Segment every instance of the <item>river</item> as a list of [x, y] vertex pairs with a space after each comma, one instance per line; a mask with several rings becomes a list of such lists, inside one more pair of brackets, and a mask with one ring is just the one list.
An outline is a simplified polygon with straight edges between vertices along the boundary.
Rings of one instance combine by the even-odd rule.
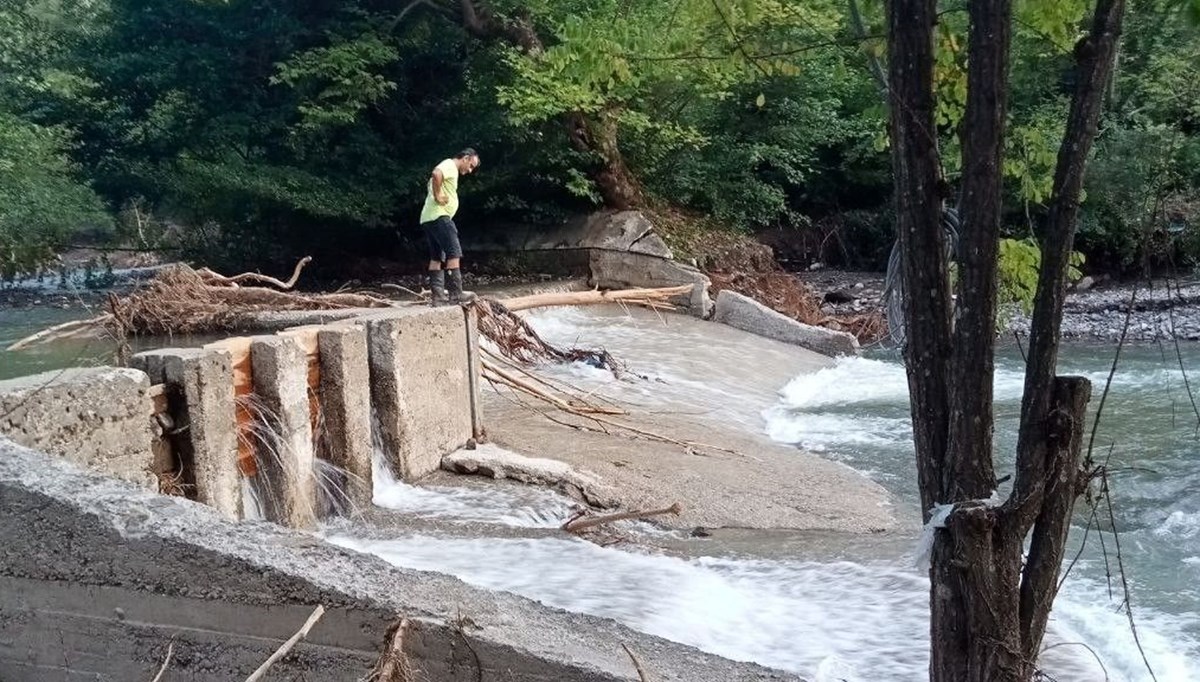
[[[450, 573], [478, 586], [517, 593], [556, 607], [613, 618], [631, 627], [726, 656], [790, 670], [816, 681], [922, 680], [927, 671], [927, 579], [913, 564], [919, 531], [905, 374], [894, 354], [882, 351], [836, 362], [826, 369], [797, 377], [777, 376], [768, 365], [733, 348], [705, 348], [693, 328], [664, 322], [651, 315], [609, 310], [558, 309], [530, 314], [531, 324], [551, 342], [605, 346], [651, 380], [615, 382], [609, 374], [581, 364], [550, 369], [577, 384], [646, 408], [683, 412], [733, 428], [750, 429], [840, 461], [881, 483], [893, 494], [898, 517], [909, 520], [903, 529], [879, 537], [749, 536], [721, 541], [699, 540], [627, 523], [627, 531], [646, 534], [669, 550], [605, 547], [548, 532], [565, 517], [568, 501], [548, 491], [514, 486], [414, 487], [378, 476], [374, 501], [400, 515], [437, 519], [439, 524], [380, 531], [357, 524], [332, 524], [325, 532], [331, 541], [380, 556], [405, 567]], [[1200, 680], [1200, 451], [1196, 416], [1173, 345], [1141, 344], [1125, 347], [1095, 440], [1098, 457], [1111, 457], [1113, 513], [1141, 647], [1159, 682]], [[1105, 507], [1101, 533], [1093, 529], [1055, 607], [1042, 664], [1056, 680], [1151, 680], [1120, 605], [1124, 599]], [[1006, 347], [996, 361], [997, 452], [1012, 451], [1022, 382], [1020, 354]], [[105, 355], [103, 344], [79, 344], [21, 354], [0, 354], [0, 379]], [[1094, 412], [1115, 348], [1080, 344], [1064, 346], [1059, 372], [1084, 374], [1095, 382]], [[69, 311], [0, 311], [0, 343], [69, 316]], [[1200, 345], [1182, 345], [1182, 363], [1194, 392], [1200, 387]], [[1078, 550], [1090, 515], [1079, 512], [1070, 542]], [[1009, 461], [997, 456], [999, 473], [1011, 471]]]
[[[614, 618], [634, 628], [730, 657], [790, 670], [817, 681], [927, 680], [927, 578], [913, 565], [919, 533], [906, 378], [895, 354], [881, 351], [837, 362], [827, 369], [797, 377], [775, 376], [770, 366], [733, 348], [701, 348], [692, 328], [613, 310], [557, 309], [529, 315], [532, 326], [553, 343], [603, 345], [651, 381], [617, 382], [604, 372], [579, 365], [550, 369], [580, 386], [651, 409], [684, 412], [734, 428], [758, 429], [775, 439], [839, 460], [881, 483], [894, 495], [898, 515], [911, 519], [906, 528], [883, 537], [852, 538], [764, 535], [723, 542], [677, 538], [669, 552], [608, 548], [561, 537], [523, 537], [478, 527], [482, 517], [507, 526], [546, 529], [565, 516], [566, 501], [549, 493], [494, 491], [416, 488], [383, 480], [377, 488], [376, 502], [408, 514], [419, 513], [472, 525], [471, 534], [410, 531], [391, 536], [338, 529], [330, 539], [407, 567], [451, 573], [484, 588], [512, 591], [560, 608]], [[1172, 344], [1126, 346], [1095, 440], [1099, 457], [1111, 456], [1113, 509], [1140, 645], [1159, 682], [1200, 680], [1200, 447], [1196, 438], [1197, 421]], [[1151, 680], [1123, 611], [1113, 534], [1093, 529], [1055, 607], [1041, 664], [1056, 680]], [[1001, 350], [996, 374], [997, 452], [1012, 452], [1022, 381], [1020, 354], [1015, 347]], [[1060, 372], [1085, 374], [1102, 392], [1114, 346], [1067, 345]], [[1181, 346], [1183, 367], [1200, 371], [1200, 346]], [[1081, 510], [1072, 534], [1072, 553], [1078, 550], [1090, 515]], [[1110, 597], [1100, 537], [1110, 558], [1113, 591]], [[1001, 474], [1012, 467], [997, 456]]]

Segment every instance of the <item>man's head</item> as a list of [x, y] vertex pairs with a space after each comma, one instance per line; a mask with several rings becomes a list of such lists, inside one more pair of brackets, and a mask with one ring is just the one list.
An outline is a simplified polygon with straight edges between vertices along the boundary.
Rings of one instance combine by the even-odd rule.
[[472, 148], [467, 148], [457, 154], [455, 158], [455, 162], [458, 168], [460, 174], [470, 174], [479, 166], [480, 160], [478, 153]]

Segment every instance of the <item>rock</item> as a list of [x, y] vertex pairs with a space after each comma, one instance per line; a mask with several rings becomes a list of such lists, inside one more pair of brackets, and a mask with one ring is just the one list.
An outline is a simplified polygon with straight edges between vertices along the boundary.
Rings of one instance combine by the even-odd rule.
[[850, 334], [805, 324], [792, 319], [750, 298], [729, 290], [723, 290], [718, 294], [713, 320], [759, 335], [803, 347], [828, 356], [855, 355], [859, 354], [859, 345], [856, 338]]
[[842, 304], [854, 302], [857, 298], [857, 296], [848, 290], [843, 289], [827, 292], [824, 296], [824, 301], [835, 304]]
[[863, 289], [866, 285], [862, 282], [858, 282], [854, 285], [854, 289], [859, 290]]
[[1092, 288], [1095, 284], [1094, 278], [1090, 276], [1085, 276], [1077, 282], [1074, 287], [1075, 291], [1083, 292]]
[[568, 221], [556, 227], [549, 228], [529, 226], [507, 226], [503, 229], [465, 232], [464, 247], [470, 252], [518, 252], [565, 251], [583, 249], [598, 249], [641, 254], [666, 259], [673, 259], [673, 254], [659, 235], [654, 232], [654, 226], [646, 216], [637, 210], [598, 212]]

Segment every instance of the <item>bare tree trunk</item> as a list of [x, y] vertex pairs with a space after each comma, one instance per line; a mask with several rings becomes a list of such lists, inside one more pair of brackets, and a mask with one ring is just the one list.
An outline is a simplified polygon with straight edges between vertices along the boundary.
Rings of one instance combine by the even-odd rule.
[[1033, 529], [1029, 555], [1020, 584], [1021, 648], [1026, 664], [1023, 680], [1031, 676], [1057, 588], [1057, 579], [1074, 502], [1080, 491], [1079, 435], [1091, 386], [1085, 379], [1056, 377], [1057, 361], [1069, 258], [1072, 253], [1085, 166], [1096, 133], [1105, 93], [1112, 75], [1125, 7], [1124, 0], [1098, 0], [1090, 33], [1076, 48], [1078, 79], [1058, 160], [1045, 231], [1042, 240], [1042, 262], [1034, 308], [1020, 426], [1013, 493], [1004, 506], [1005, 533], [1020, 542]]
[[937, 190], [940, 177], [932, 82], [934, 51], [935, 0], [892, 0], [888, 6], [890, 123], [897, 229], [903, 255], [903, 276], [906, 290], [904, 318], [907, 342], [904, 351], [908, 376], [921, 501], [926, 520], [938, 497], [947, 443], [948, 396], [945, 390], [950, 352], [950, 297], [943, 235], [940, 226], [941, 203]]
[[[970, 3], [968, 96], [963, 145], [963, 237], [960, 243], [957, 323], [952, 323], [944, 239], [940, 223], [939, 174], [932, 87], [934, 0], [891, 0], [888, 7], [890, 116], [897, 219], [905, 284], [905, 357], [911, 399], [918, 475], [925, 521], [936, 504], [954, 504], [943, 529], [936, 531], [931, 562], [931, 681], [1026, 681], [1031, 679], [1056, 588], [1074, 502], [1085, 479], [1080, 470], [1080, 443], [1090, 385], [1085, 379], [1055, 376], [1067, 265], [1072, 246], [1084, 166], [1095, 134], [1101, 102], [1110, 76], [1124, 0], [1099, 0], [1090, 36], [1077, 51], [1080, 76], [1062, 146], [1046, 229], [1023, 404], [1014, 492], [1001, 507], [990, 501], [996, 485], [993, 460], [993, 386], [997, 252], [1001, 207], [1001, 174], [1012, 0], [980, 0]], [[1022, 564], [1024, 540], [1033, 531], [1028, 561]]]
[[968, 94], [963, 124], [962, 155], [963, 168], [961, 213], [964, 226], [958, 247], [959, 278], [949, 383], [943, 386], [949, 395], [948, 444], [937, 497], [940, 503], [968, 503], [935, 538], [931, 571], [931, 681], [1016, 679], [1019, 672], [1019, 635], [1015, 597], [1019, 580], [1019, 552], [1015, 562], [1011, 547], [996, 536], [996, 515], [991, 507], [966, 501], [988, 499], [996, 486], [993, 464], [993, 387], [999, 229], [1001, 216], [1001, 169], [1008, 86], [1007, 82], [1011, 21], [1011, 0], [978, 1], [969, 4]]

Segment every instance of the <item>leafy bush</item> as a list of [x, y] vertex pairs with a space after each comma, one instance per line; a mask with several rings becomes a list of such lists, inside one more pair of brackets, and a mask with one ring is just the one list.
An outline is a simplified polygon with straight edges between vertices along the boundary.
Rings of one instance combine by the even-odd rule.
[[77, 177], [75, 167], [68, 158], [69, 140], [63, 130], [35, 125], [0, 110], [0, 277], [10, 280], [17, 276], [34, 272], [52, 259], [56, 249], [63, 247], [71, 235], [85, 229], [111, 227], [111, 217], [107, 214], [103, 203], [91, 189]]
[[[1027, 314], [1031, 313], [1037, 288], [1041, 257], [1040, 247], [1031, 239], [1016, 239], [1009, 238], [1001, 240], [999, 245], [998, 282], [998, 306], [1001, 312], [1001, 318], [1015, 309]], [[1082, 253], [1075, 251], [1070, 256], [1067, 276], [1069, 282], [1078, 281], [1082, 276], [1080, 268], [1086, 260]], [[999, 319], [997, 323], [1003, 326], [1004, 319]]]

